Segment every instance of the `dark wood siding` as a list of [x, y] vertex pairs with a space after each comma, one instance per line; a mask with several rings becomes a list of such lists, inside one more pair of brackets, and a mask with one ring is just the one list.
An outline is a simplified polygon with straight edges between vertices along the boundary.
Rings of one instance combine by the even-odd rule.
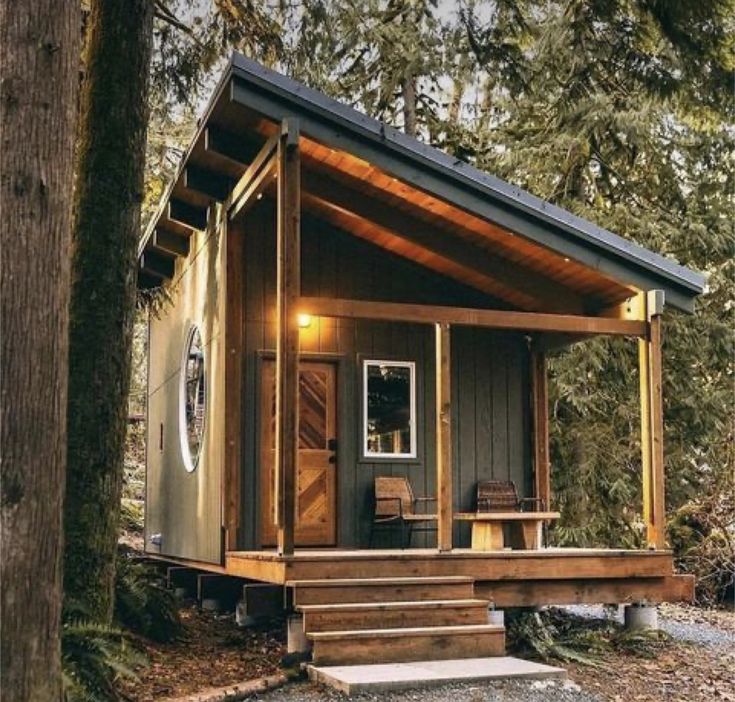
[[[407, 475], [417, 495], [434, 495], [434, 331], [430, 326], [366, 321], [317, 319], [302, 334], [302, 353], [332, 359], [338, 363], [338, 542], [340, 546], [367, 546], [372, 515], [372, 489], [375, 475]], [[530, 482], [530, 464], [527, 349], [523, 335], [457, 327], [452, 331], [455, 509], [474, 509], [475, 482], [484, 478], [512, 478], [525, 493]], [[450, 305], [501, 307], [495, 300], [315, 220], [304, 217], [302, 229], [302, 290], [305, 295]], [[245, 412], [243, 432], [242, 548], [258, 547], [258, 388], [260, 359], [275, 349], [275, 238], [272, 205], [266, 201], [249, 215], [243, 227], [245, 243]], [[418, 455], [417, 460], [373, 462], [361, 460], [361, 358], [415, 360], [417, 369]], [[399, 545], [386, 534], [374, 545]], [[467, 544], [466, 524], [456, 534]], [[423, 542], [433, 546], [433, 533]]]

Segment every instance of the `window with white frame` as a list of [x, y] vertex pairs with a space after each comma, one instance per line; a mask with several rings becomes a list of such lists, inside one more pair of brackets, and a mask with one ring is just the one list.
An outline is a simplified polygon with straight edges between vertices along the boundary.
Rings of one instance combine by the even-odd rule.
[[365, 360], [363, 364], [363, 457], [368, 458], [416, 458], [416, 363], [409, 361]]

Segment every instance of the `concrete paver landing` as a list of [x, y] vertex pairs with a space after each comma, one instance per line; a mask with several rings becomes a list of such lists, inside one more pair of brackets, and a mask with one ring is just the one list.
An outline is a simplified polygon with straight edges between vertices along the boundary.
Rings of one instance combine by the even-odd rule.
[[310, 680], [332, 686], [347, 694], [362, 692], [384, 692], [411, 688], [430, 687], [457, 682], [472, 682], [519, 678], [543, 679], [548, 678], [565, 678], [567, 673], [564, 669], [511, 657], [491, 657], [483, 658], [425, 661], [402, 663], [337, 666], [308, 666]]

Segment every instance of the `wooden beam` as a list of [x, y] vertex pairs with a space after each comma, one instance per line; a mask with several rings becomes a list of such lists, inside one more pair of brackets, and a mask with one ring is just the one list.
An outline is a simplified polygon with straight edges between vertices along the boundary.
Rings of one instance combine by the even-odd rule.
[[479, 309], [444, 306], [336, 299], [317, 297], [301, 297], [298, 311], [318, 316], [345, 318], [354, 318], [421, 323], [436, 323], [527, 331], [568, 332], [590, 335], [604, 334], [630, 336], [645, 336], [648, 326], [645, 321], [623, 320], [583, 316]]
[[244, 212], [259, 198], [262, 193], [273, 181], [278, 175], [278, 159], [277, 154], [280, 142], [278, 137], [274, 136], [266, 142], [233, 188], [225, 206], [231, 220], [239, 214]]
[[224, 328], [225, 360], [225, 373], [227, 380], [225, 387], [225, 460], [223, 486], [223, 522], [225, 533], [225, 550], [235, 550], [239, 544], [241, 495], [242, 399], [244, 395], [243, 372], [243, 324], [242, 315], [244, 296], [244, 241], [243, 232], [237, 229], [236, 225], [224, 218], [221, 223], [224, 228], [225, 254], [225, 324]]
[[435, 324], [436, 368], [436, 459], [437, 509], [438, 520], [437, 529], [438, 549], [442, 552], [452, 551], [453, 509], [451, 403], [451, 355], [450, 328], [448, 324]]
[[534, 457], [535, 496], [544, 500], [542, 509], [551, 510], [549, 432], [547, 366], [546, 357], [543, 352], [532, 351], [531, 356], [531, 365]]
[[285, 118], [277, 145], [277, 325], [276, 352], [276, 463], [277, 489], [275, 502], [277, 513], [277, 548], [279, 555], [293, 554], [295, 521], [299, 418], [298, 374], [299, 358], [299, 331], [297, 313], [300, 288], [300, 162], [298, 122]]
[[197, 207], [177, 199], [171, 198], [167, 204], [165, 218], [196, 230], [202, 230], [206, 229], [208, 218], [208, 208], [203, 208]]
[[666, 548], [665, 525], [665, 486], [663, 436], [662, 357], [661, 315], [663, 310], [662, 291], [651, 291], [641, 296], [645, 299], [645, 313], [649, 321], [649, 338], [639, 339], [639, 371], [641, 418], [641, 440], [643, 479], [643, 513], [649, 547], [660, 549]]
[[[372, 224], [416, 245], [438, 257], [450, 260], [468, 270], [489, 278], [495, 283], [494, 294], [502, 298], [517, 301], [520, 292], [525, 300], [524, 309], [550, 312], [583, 313], [583, 300], [568, 288], [533, 271], [469, 242], [477, 239], [477, 234], [455, 223], [451, 227], [439, 227], [395, 208], [381, 200], [378, 190], [371, 196], [346, 185], [334, 178], [310, 171], [304, 173], [304, 200], [319, 209], [341, 211], [358, 220], [357, 227]], [[502, 294], [505, 288], [512, 294], [509, 299]]]
[[233, 183], [231, 179], [219, 173], [199, 167], [195, 165], [188, 165], [185, 169], [183, 175], [183, 187], [187, 189], [196, 191], [204, 195], [212, 201], [223, 202], [231, 192]]
[[476, 582], [475, 587], [475, 596], [492, 601], [497, 608], [514, 607], [529, 607], [553, 604], [566, 605], [588, 603], [631, 603], [644, 601], [653, 602], [693, 602], [694, 577], [690, 575], [670, 575], [665, 577], [590, 579], [571, 578], [567, 580], [516, 580]]
[[204, 131], [204, 149], [210, 154], [218, 158], [224, 159], [243, 167], [251, 162], [258, 152], [260, 146], [251, 141], [244, 135], [234, 133], [210, 124]]
[[158, 228], [153, 233], [151, 240], [151, 244], [154, 248], [162, 251], [170, 255], [185, 257], [189, 255], [190, 238], [173, 232]]
[[169, 280], [173, 278], [175, 270], [175, 259], [154, 251], [145, 249], [140, 258], [140, 269], [146, 273], [160, 278]]

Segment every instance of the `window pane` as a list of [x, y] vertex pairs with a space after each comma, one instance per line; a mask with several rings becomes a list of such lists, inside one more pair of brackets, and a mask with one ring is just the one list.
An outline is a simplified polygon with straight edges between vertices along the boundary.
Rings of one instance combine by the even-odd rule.
[[200, 451], [203, 436], [205, 413], [205, 384], [203, 346], [199, 330], [195, 328], [190, 336], [185, 365], [185, 402], [186, 442], [188, 447], [191, 469], [196, 467]]
[[381, 364], [366, 362], [366, 394], [367, 406], [366, 429], [366, 449], [368, 454], [412, 455], [412, 392], [412, 368], [406, 365]]

